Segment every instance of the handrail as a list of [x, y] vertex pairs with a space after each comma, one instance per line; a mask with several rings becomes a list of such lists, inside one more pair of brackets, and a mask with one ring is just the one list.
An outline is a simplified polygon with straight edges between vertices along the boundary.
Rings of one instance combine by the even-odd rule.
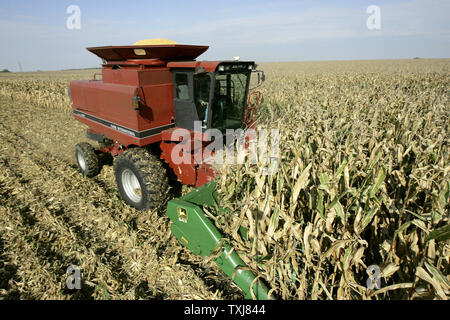
[[[253, 118], [255, 111], [259, 104], [262, 96], [262, 93], [259, 91], [254, 91], [250, 93], [249, 96], [247, 103], [244, 120], [244, 123], [247, 124], [253, 120]], [[249, 108], [252, 96], [254, 95], [257, 94], [258, 96], [255, 105], [252, 107], [250, 117], [248, 117]]]

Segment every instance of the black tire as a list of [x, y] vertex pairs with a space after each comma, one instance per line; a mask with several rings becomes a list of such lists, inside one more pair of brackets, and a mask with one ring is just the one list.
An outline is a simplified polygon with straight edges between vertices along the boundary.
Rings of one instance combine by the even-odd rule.
[[90, 144], [86, 142], [82, 142], [75, 146], [75, 155], [79, 169], [84, 176], [89, 177], [93, 177], [99, 174], [100, 170], [99, 160], [94, 148]]
[[142, 148], [134, 148], [125, 151], [116, 158], [114, 166], [114, 171], [117, 185], [122, 199], [129, 205], [139, 210], [144, 211], [150, 209], [158, 208], [165, 204], [169, 196], [169, 186], [167, 172], [158, 158]]

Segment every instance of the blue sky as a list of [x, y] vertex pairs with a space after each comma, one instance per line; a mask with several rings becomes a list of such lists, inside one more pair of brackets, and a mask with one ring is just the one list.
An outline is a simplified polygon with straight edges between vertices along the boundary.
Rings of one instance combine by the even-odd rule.
[[[387, 1], [369, 0], [325, 1], [313, 0], [297, 1], [231, 0], [222, 2], [216, 1], [138, 1], [100, 0], [92, 1], [60, 0], [10, 1], [0, 0], [0, 69], [18, 70], [19, 61], [24, 71], [95, 67], [99, 65], [100, 60], [84, 48], [91, 46], [114, 45], [128, 45], [145, 38], [168, 38], [183, 44], [194, 44], [209, 45], [210, 49], [198, 59], [205, 60], [230, 59], [234, 56], [257, 61], [294, 61], [407, 58], [417, 57], [428, 58], [450, 58], [450, 0], [399, 0]], [[370, 15], [365, 12], [369, 5], [378, 5], [381, 11], [381, 30], [369, 30], [365, 24]], [[69, 30], [66, 26], [66, 21], [69, 16], [66, 12], [68, 5], [78, 5], [81, 11], [81, 29]]]

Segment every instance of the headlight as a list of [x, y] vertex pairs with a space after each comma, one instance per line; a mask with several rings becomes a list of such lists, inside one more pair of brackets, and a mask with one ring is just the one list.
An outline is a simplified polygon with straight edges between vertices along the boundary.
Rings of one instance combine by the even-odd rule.
[[225, 70], [224, 65], [220, 65], [218, 68], [218, 71], [224, 71]]

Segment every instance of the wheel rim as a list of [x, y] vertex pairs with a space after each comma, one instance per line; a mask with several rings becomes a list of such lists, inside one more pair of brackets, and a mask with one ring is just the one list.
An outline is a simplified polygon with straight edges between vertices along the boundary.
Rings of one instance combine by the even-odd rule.
[[122, 182], [123, 188], [125, 192], [129, 199], [136, 203], [140, 202], [142, 198], [141, 186], [137, 178], [133, 172], [129, 169], [125, 169], [122, 173]]
[[78, 163], [81, 169], [84, 171], [86, 170], [86, 163], [85, 159], [81, 153], [79, 152], [77, 152], [77, 157]]

